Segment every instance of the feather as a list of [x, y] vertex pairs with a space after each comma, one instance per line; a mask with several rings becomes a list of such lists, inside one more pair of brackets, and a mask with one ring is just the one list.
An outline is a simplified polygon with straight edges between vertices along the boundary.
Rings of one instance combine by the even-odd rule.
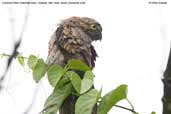
[[[97, 54], [92, 44], [92, 41], [99, 39], [100, 41], [101, 37], [101, 31], [102, 29], [95, 31], [90, 30], [90, 26], [91, 24], [95, 24], [100, 27], [96, 27], [98, 28], [101, 28], [100, 24], [96, 21], [94, 19], [88, 18], [82, 17], [84, 18], [78, 17], [73, 17], [66, 19], [61, 22], [55, 32], [51, 37], [50, 41], [49, 42], [49, 48], [47, 62], [49, 65], [54, 64], [58, 64], [62, 66], [65, 66], [68, 60], [72, 59], [76, 59], [80, 60], [88, 65], [92, 70], [95, 65], [95, 61], [97, 56]], [[69, 95], [62, 105], [59, 110], [59, 113], [62, 114], [74, 114], [75, 104], [76, 101], [78, 97], [74, 95]], [[92, 114], [96, 114], [96, 112], [97, 106], [95, 106], [92, 111]], [[83, 72], [77, 71], [76, 71], [81, 77], [83, 76]]]

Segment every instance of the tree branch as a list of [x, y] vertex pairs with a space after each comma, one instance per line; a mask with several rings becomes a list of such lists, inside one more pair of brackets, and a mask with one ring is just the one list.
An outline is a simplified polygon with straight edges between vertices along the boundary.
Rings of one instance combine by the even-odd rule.
[[163, 105], [163, 114], [171, 114], [171, 50], [170, 48], [170, 52], [167, 65], [166, 69], [164, 73], [164, 79], [163, 77], [162, 81], [164, 85], [164, 94], [162, 99]]
[[116, 107], [124, 109], [130, 111], [135, 114], [139, 114], [133, 109], [132, 109], [118, 105], [113, 105]]
[[[12, 55], [4, 53], [2, 54], [0, 54], [0, 56], [5, 57], [10, 57]], [[28, 59], [28, 57], [21, 56], [25, 59]], [[13, 57], [16, 58], [16, 57], [17, 56]]]

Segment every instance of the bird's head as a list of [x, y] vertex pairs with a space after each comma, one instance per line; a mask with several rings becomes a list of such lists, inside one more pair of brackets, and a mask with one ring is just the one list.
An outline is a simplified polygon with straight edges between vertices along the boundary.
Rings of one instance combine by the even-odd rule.
[[63, 24], [66, 25], [77, 28], [80, 28], [78, 29], [85, 32], [83, 33], [86, 33], [91, 39], [93, 41], [101, 40], [102, 38], [102, 28], [100, 24], [100, 23], [95, 20], [91, 18], [85, 17], [73, 17], [69, 18], [65, 20], [63, 20]]

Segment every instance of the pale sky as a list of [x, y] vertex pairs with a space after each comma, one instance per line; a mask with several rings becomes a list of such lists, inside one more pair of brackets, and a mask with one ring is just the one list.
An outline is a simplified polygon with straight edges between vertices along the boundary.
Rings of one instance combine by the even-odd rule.
[[[148, 0], [83, 0], [87, 3], [84, 5], [29, 5], [29, 13], [28, 22], [24, 34], [22, 44], [19, 50], [25, 56], [32, 54], [38, 55], [46, 60], [48, 49], [48, 42], [58, 23], [62, 20], [71, 16], [90, 17], [100, 22], [103, 28], [103, 37], [101, 42], [98, 41], [93, 43], [99, 56], [96, 62], [96, 66], [93, 71], [96, 76], [95, 79], [95, 88], [100, 89], [103, 85], [103, 95], [121, 84], [128, 84], [128, 98], [134, 106], [136, 111], [142, 114], [149, 114], [154, 110], [157, 114], [161, 114], [162, 110], [162, 104], [161, 100], [163, 93], [163, 88], [161, 80], [163, 72], [165, 68], [168, 56], [171, 37], [171, 6], [169, 1], [166, 5], [150, 4]], [[33, 81], [31, 73], [21, 67], [16, 60], [13, 63], [9, 71], [4, 84], [5, 89], [0, 92], [0, 114], [22, 114], [30, 104], [32, 97], [37, 97], [30, 114], [36, 114], [41, 111], [45, 100], [52, 91], [52, 89], [49, 85], [46, 78], [43, 79], [39, 85]], [[0, 53], [10, 53], [13, 46], [13, 42], [17, 40], [21, 32], [25, 13], [26, 5], [5, 5], [0, 3]], [[108, 114], [130, 114], [132, 113], [115, 107]], [[2, 75], [4, 68], [6, 59], [0, 59], [0, 74]], [[119, 105], [130, 107], [126, 101], [120, 101]], [[38, 92], [36, 96], [33, 96], [36, 87], [38, 88]], [[14, 18], [14, 23], [12, 27], [10, 18]], [[39, 0], [30, 0], [34, 2]], [[12, 39], [12, 35], [16, 37]]]

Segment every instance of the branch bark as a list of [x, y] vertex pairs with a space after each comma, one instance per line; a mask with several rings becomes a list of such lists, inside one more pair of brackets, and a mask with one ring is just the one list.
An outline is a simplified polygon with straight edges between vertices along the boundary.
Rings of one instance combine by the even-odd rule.
[[164, 85], [164, 94], [162, 99], [163, 105], [163, 114], [171, 114], [171, 48], [170, 51], [167, 65], [166, 69], [164, 73], [164, 79], [163, 77], [162, 81]]

